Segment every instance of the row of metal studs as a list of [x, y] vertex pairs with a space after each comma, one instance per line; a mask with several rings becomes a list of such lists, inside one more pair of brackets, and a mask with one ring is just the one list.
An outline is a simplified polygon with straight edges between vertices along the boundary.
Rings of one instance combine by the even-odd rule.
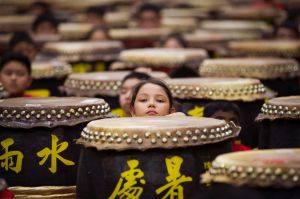
[[121, 84], [121, 82], [119, 81], [103, 82], [87, 80], [80, 80], [68, 79], [65, 84], [66, 87], [77, 88], [83, 90], [87, 90], [91, 89], [95, 90], [99, 89], [112, 90], [118, 90]]
[[38, 79], [46, 77], [58, 77], [65, 76], [71, 73], [72, 71], [72, 69], [70, 65], [62, 65], [58, 66], [50, 66], [50, 67], [46, 69], [36, 70], [38, 69], [33, 69], [32, 74], [32, 76], [36, 79]]
[[199, 140], [203, 141], [212, 140], [218, 140], [225, 137], [232, 136], [233, 132], [229, 124], [224, 125], [224, 126], [211, 129], [203, 128], [205, 129], [197, 129], [193, 132], [192, 130], [188, 130], [184, 132], [177, 130], [174, 135], [169, 131], [163, 133], [159, 132], [144, 132], [141, 137], [139, 134], [133, 134], [131, 138], [126, 132], [120, 135], [118, 133], [91, 131], [86, 128], [84, 128], [81, 134], [82, 138], [90, 142], [92, 141], [96, 142], [100, 141], [104, 143], [104, 142], [113, 143], [115, 142], [119, 144], [123, 142], [123, 139], [127, 144], [131, 144], [135, 140], [138, 144], [142, 144], [144, 141], [144, 139], [150, 139], [151, 144], [156, 144], [159, 139], [163, 144], [167, 143], [170, 138], [173, 143], [178, 142], [181, 137], [185, 143], [189, 142], [191, 140], [195, 142], [199, 141]]
[[228, 67], [220, 65], [210, 65], [206, 66], [204, 64], [201, 68], [201, 72], [204, 73], [217, 73], [224, 72], [228, 74], [229, 73], [250, 73], [257, 72], [264, 73], [262, 72], [273, 73], [291, 73], [295, 72], [299, 70], [299, 65], [295, 63], [296, 64], [289, 64], [283, 65], [285, 64], [280, 65], [268, 66], [250, 66], [250, 65], [247, 67], [236, 67], [232, 66]]
[[291, 107], [279, 105], [274, 105], [266, 104], [266, 103], [262, 106], [261, 111], [263, 113], [269, 115], [289, 116], [291, 116], [299, 117], [300, 115], [300, 110], [297, 109], [297, 107]]
[[191, 94], [195, 96], [200, 93], [202, 95], [206, 95], [210, 96], [217, 95], [217, 96], [222, 94], [225, 96], [247, 95], [256, 94], [262, 94], [266, 92], [266, 91], [265, 87], [261, 84], [256, 84], [251, 86], [245, 87], [247, 86], [238, 89], [224, 88], [219, 88], [219, 89], [203, 87], [195, 86], [197, 87], [189, 86], [183, 86], [185, 85], [179, 86], [169, 85], [169, 87], [173, 95], [175, 96], [183, 94]]
[[68, 110], [62, 110], [64, 109], [56, 110], [29, 110], [27, 111], [23, 110], [21, 111], [4, 109], [0, 115], [0, 119], [9, 120], [19, 120], [23, 118], [24, 119], [28, 120], [32, 118], [40, 119], [44, 117], [45, 119], [49, 119], [54, 118], [60, 119], [64, 117], [64, 114], [67, 118], [71, 118], [72, 116], [73, 115], [77, 117], [84, 116], [91, 116], [97, 114], [103, 114], [101, 115], [107, 114], [110, 110], [110, 106], [106, 103], [102, 105], [95, 105], [83, 107], [76, 108], [72, 108]]
[[299, 183], [300, 170], [297, 170], [292, 168], [284, 171], [282, 168], [259, 167], [249, 166], [242, 166], [230, 165], [220, 164], [215, 161], [214, 161], [212, 165], [212, 167], [209, 171], [212, 176], [224, 175], [234, 179], [251, 180], [275, 181], [285, 181], [289, 180], [295, 183]]

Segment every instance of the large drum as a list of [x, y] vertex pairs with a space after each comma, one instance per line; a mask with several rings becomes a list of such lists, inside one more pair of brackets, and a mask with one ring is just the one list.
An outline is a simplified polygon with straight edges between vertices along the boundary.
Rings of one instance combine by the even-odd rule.
[[22, 31], [26, 31], [30, 30], [32, 24], [34, 20], [34, 16], [28, 15], [3, 15], [5, 16], [1, 16], [0, 23], [1, 30], [0, 32], [11, 32]]
[[57, 58], [60, 60], [65, 61], [72, 64], [73, 72], [81, 73], [95, 71], [104, 71], [109, 69], [109, 65], [116, 60], [120, 52], [123, 48], [121, 42], [115, 41], [100, 41], [96, 42], [88, 41], [79, 41], [77, 42], [57, 42], [47, 43], [42, 50], [42, 54], [47, 57], [52, 58]]
[[[262, 150], [245, 152], [231, 153], [219, 156], [213, 161], [211, 169], [202, 177], [202, 181], [211, 183], [211, 192], [208, 197], [203, 198], [238, 198], [275, 199], [293, 199], [300, 198], [300, 179], [299, 181], [300, 168], [299, 164], [300, 158], [300, 149], [281, 149], [279, 150]], [[227, 193], [225, 197], [223, 197], [223, 193]]]
[[[118, 96], [120, 92], [121, 81], [122, 81], [124, 77], [130, 73], [130, 71], [116, 71], [114, 72], [96, 72], [81, 74], [71, 74], [66, 80], [62, 89], [68, 96], [77, 96], [92, 97], [96, 97], [103, 98], [109, 104], [112, 109], [119, 108]], [[160, 72], [151, 72], [151, 76], [156, 77], [154, 78], [164, 79], [168, 78], [167, 74]]]
[[79, 156], [79, 146], [75, 144], [74, 140], [80, 137], [80, 133], [86, 124], [90, 121], [97, 119], [104, 118], [109, 116], [109, 106], [104, 100], [95, 98], [56, 98], [13, 98], [0, 101], [0, 128], [1, 132], [0, 137], [0, 148], [1, 176], [6, 179], [9, 186], [49, 186], [74, 185], [76, 180], [77, 163]]
[[60, 35], [62, 40], [82, 40], [86, 38], [89, 31], [91, 31], [93, 27], [93, 24], [87, 23], [61, 23], [58, 28], [59, 34]]
[[182, 110], [180, 110], [188, 115], [199, 117], [203, 116], [203, 108], [206, 104], [215, 100], [221, 100], [232, 101], [240, 107], [241, 111], [241, 122], [242, 130], [240, 137], [242, 143], [252, 147], [256, 147], [258, 143], [258, 135], [259, 127], [254, 121], [265, 99], [273, 96], [274, 94], [267, 91], [263, 84], [261, 84], [259, 80], [255, 79], [227, 78], [184, 78], [180, 79], [170, 79], [165, 81], [169, 86], [172, 93], [173, 97], [178, 99], [181, 104]]
[[122, 41], [126, 49], [129, 48], [146, 48], [153, 47], [155, 46], [155, 42], [159, 40], [162, 36], [168, 35], [171, 31], [171, 30], [164, 28], [155, 28], [147, 29], [147, 31], [145, 31], [145, 29], [136, 28], [132, 28], [130, 29], [111, 29], [109, 32], [110, 37], [115, 40], [119, 40]]
[[191, 18], [184, 17], [186, 18], [179, 18], [165, 17], [167, 18], [162, 18], [162, 20], [161, 22], [163, 27], [164, 27], [168, 28], [174, 32], [192, 32], [196, 29], [198, 25], [198, 21], [194, 18], [190, 17]]
[[32, 65], [32, 73], [33, 81], [27, 93], [31, 94], [34, 96], [46, 97], [51, 96], [61, 96], [61, 93], [59, 91], [59, 86], [63, 85], [64, 82], [68, 75], [72, 72], [72, 68], [71, 65], [61, 61], [56, 60], [52, 60], [50, 61], [43, 61], [33, 62]]
[[293, 58], [300, 58], [300, 41], [296, 40], [292, 41], [284, 40], [249, 40], [247, 41], [233, 41], [228, 44], [228, 48], [232, 56], [247, 56], [251, 57], [260, 56], [278, 57]]
[[264, 85], [270, 88], [278, 93], [278, 96], [282, 96], [295, 95], [300, 94], [300, 90], [298, 81], [299, 71], [299, 65], [297, 61], [293, 59], [275, 58], [270, 58], [254, 57], [252, 58], [233, 58], [211, 59], [207, 59], [201, 64], [199, 68], [199, 72], [200, 76], [209, 77], [219, 77], [256, 78], [261, 80]]
[[213, 30], [199, 29], [194, 32], [195, 33], [189, 34], [185, 34], [184, 37], [187, 42], [188, 42], [188, 46], [192, 48], [202, 48], [208, 51], [210, 57], [213, 57], [226, 56], [228, 52], [227, 51], [227, 45], [229, 41], [241, 40], [258, 39], [262, 37], [262, 33], [258, 31], [248, 31], [250, 30], [243, 31], [221, 30]]
[[153, 48], [149, 48], [147, 49], [137, 49], [125, 50], [120, 53], [119, 60], [124, 63], [124, 68], [150, 67], [155, 70], [159, 70], [164, 71], [170, 74], [176, 70], [181, 67], [185, 67], [192, 71], [196, 69], [198, 64], [200, 64], [206, 57], [207, 59], [207, 54], [205, 50], [201, 49], [185, 49]]
[[[231, 142], [230, 138], [237, 136], [240, 129], [232, 123], [229, 124], [222, 120], [218, 120], [210, 118], [197, 118], [181, 116], [171, 117], [151, 117], [121, 118], [107, 119], [90, 122], [83, 131], [80, 138], [79, 143], [85, 146], [82, 150], [80, 160], [80, 164], [78, 169], [77, 190], [77, 198], [108, 198], [112, 199], [117, 198], [191, 198], [198, 189], [199, 175], [210, 167], [210, 161], [219, 154], [231, 151]], [[205, 187], [199, 188], [204, 191]]]
[[300, 148], [300, 138], [299, 134], [300, 128], [300, 96], [291, 96], [289, 97], [281, 97], [272, 99], [268, 101], [263, 105], [261, 109], [261, 113], [257, 116], [256, 121], [260, 123], [261, 127], [259, 144], [259, 148], [265, 149], [278, 148]]

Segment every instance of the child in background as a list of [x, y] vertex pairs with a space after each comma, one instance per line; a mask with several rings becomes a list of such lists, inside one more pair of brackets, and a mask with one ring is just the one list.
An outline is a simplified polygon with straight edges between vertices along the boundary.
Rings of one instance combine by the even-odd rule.
[[58, 21], [50, 14], [45, 14], [38, 16], [35, 20], [32, 25], [32, 30], [34, 34], [39, 35], [52, 35], [57, 34], [58, 30]]
[[[233, 121], [236, 125], [240, 126], [240, 110], [238, 106], [231, 102], [225, 101], [214, 101], [212, 102], [207, 104], [204, 108], [204, 117], [209, 117], [217, 119], [224, 120], [227, 122]], [[233, 151], [240, 151], [251, 150], [251, 148], [241, 144], [240, 141], [235, 141], [233, 144]]]
[[140, 28], [146, 28], [144, 29], [151, 28], [159, 28], [161, 24], [161, 13], [160, 15], [161, 8], [154, 4], [148, 3], [144, 3], [146, 4], [142, 4], [138, 9], [136, 13], [137, 26]]
[[8, 52], [1, 57], [0, 66], [0, 81], [2, 84], [5, 90], [9, 93], [9, 97], [26, 97], [25, 92], [26, 89], [30, 86], [32, 81], [31, 72], [31, 63], [29, 59], [24, 55], [19, 53], [9, 52]]
[[20, 53], [26, 56], [32, 61], [35, 59], [38, 52], [38, 51], [34, 42], [27, 32], [16, 32], [10, 40], [9, 43], [9, 49], [10, 51]]
[[179, 112], [175, 113], [176, 111], [173, 100], [172, 95], [169, 89], [165, 83], [157, 79], [152, 78], [145, 81], [139, 83], [133, 88], [132, 95], [130, 105], [130, 112], [132, 117], [141, 116], [164, 116], [168, 115], [172, 116], [174, 115], [178, 115], [184, 116], [184, 114]]
[[160, 43], [160, 47], [167, 48], [187, 48], [188, 46], [187, 42], [184, 38], [180, 33], [171, 33], [166, 36], [161, 38]]
[[143, 80], [146, 80], [150, 78], [151, 77], [147, 74], [138, 72], [132, 72], [125, 76], [121, 83], [120, 93], [119, 96], [119, 100], [120, 108], [112, 110], [112, 113], [121, 117], [126, 117], [130, 115], [129, 107], [131, 94], [134, 86]]

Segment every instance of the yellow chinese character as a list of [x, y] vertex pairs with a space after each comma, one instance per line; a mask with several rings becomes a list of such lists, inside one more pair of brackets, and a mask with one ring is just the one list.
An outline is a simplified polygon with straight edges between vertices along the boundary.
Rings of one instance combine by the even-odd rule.
[[[9, 146], [10, 146], [14, 144], [14, 140], [11, 138], [7, 138], [7, 139], [1, 142], [2, 147], [4, 148], [5, 152], [4, 154], [0, 156], [1, 166], [2, 167], [4, 167], [6, 171], [9, 169], [17, 173], [18, 173], [21, 171], [22, 167], [23, 153], [19, 151], [10, 151], [8, 150]], [[15, 163], [13, 158], [15, 155]]]
[[207, 161], [203, 163], [204, 167], [205, 170], [209, 170], [211, 167], [211, 162], [209, 161]]
[[203, 117], [204, 107], [195, 106], [195, 107], [187, 112], [187, 113], [189, 116], [198, 117]]
[[[119, 198], [134, 199], [139, 199], [139, 198], [143, 191], [143, 188], [135, 185], [139, 182], [137, 182], [137, 179], [141, 178], [144, 176], [144, 172], [142, 170], [138, 169], [137, 168], [139, 164], [139, 160], [128, 160], [127, 163], [129, 167], [129, 170], [121, 173], [121, 177], [118, 182], [115, 188], [115, 189], [109, 198], [110, 199], [114, 199], [118, 196]], [[141, 184], [145, 184], [147, 182], [143, 179], [138, 180]], [[126, 180], [126, 182], [123, 181]]]
[[62, 142], [61, 144], [57, 144], [59, 140], [56, 135], [51, 135], [52, 137], [52, 148], [50, 149], [47, 147], [37, 153], [37, 156], [43, 158], [39, 163], [39, 165], [43, 165], [51, 154], [51, 167], [47, 168], [53, 173], [56, 173], [57, 169], [57, 159], [58, 159], [66, 165], [71, 166], [69, 165], [74, 165], [76, 164], [72, 161], [66, 159], [59, 155], [59, 153], [60, 153], [67, 149], [69, 144], [67, 143], [69, 142]]
[[165, 185], [157, 189], [156, 190], [156, 194], [158, 195], [163, 192], [167, 190], [168, 190], [162, 198], [163, 199], [169, 198], [172, 199], [176, 198], [179, 199], [183, 199], [184, 197], [183, 187], [179, 184], [181, 184], [185, 182], [191, 182], [192, 178], [181, 174], [180, 171], [181, 165], [183, 161], [182, 157], [175, 156], [171, 158], [166, 158], [166, 164], [169, 175], [169, 176], [166, 177], [168, 184]]

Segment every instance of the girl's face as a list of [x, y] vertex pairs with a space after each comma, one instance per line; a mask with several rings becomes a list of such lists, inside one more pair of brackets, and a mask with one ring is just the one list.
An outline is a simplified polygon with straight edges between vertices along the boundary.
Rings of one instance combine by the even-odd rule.
[[170, 114], [171, 112], [170, 102], [168, 97], [166, 93], [163, 88], [155, 84], [150, 83], [146, 83], [148, 84], [143, 85], [138, 92], [132, 108], [131, 106], [131, 115], [134, 116], [164, 116]]

